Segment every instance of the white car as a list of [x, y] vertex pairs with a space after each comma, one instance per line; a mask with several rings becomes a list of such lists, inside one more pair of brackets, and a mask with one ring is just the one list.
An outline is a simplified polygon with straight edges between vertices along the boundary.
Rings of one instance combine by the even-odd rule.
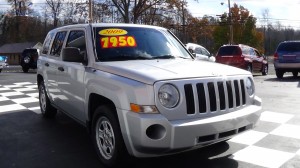
[[197, 58], [195, 59], [208, 61], [215, 62], [216, 59], [215, 58], [206, 48], [200, 45], [193, 43], [187, 43], [186, 46], [186, 48]]
[[83, 24], [71, 25], [57, 28], [49, 32], [44, 42], [42, 53], [38, 58], [37, 75], [37, 82], [39, 89], [39, 98], [42, 115], [50, 118], [55, 116], [58, 110], [70, 116], [83, 125], [89, 130], [93, 143], [100, 160], [107, 166], [111, 167], [124, 161], [129, 154], [136, 157], [153, 157], [167, 155], [199, 148], [211, 144], [227, 140], [245, 131], [250, 130], [255, 127], [261, 113], [261, 99], [256, 96], [253, 78], [250, 72], [230, 66], [204, 61], [196, 61], [192, 55], [171, 31], [161, 27], [130, 24], [103, 24]]
[[6, 60], [7, 62], [7, 57], [5, 56], [0, 56], [0, 74], [2, 70], [5, 66], [7, 66]]

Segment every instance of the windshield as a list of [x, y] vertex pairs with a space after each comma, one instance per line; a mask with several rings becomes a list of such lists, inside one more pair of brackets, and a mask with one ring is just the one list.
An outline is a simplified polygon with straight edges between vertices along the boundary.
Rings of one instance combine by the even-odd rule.
[[94, 28], [97, 56], [100, 61], [116, 61], [137, 60], [160, 59], [192, 58], [182, 45], [166, 30], [159, 30], [151, 28], [131, 27], [117, 27], [119, 28], [111, 27], [98, 27]]

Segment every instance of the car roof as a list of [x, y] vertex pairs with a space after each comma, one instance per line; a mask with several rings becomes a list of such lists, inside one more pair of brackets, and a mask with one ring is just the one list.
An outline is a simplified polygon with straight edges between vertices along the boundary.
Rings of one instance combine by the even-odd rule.
[[94, 23], [88, 24], [89, 23], [85, 24], [78, 24], [68, 25], [56, 28], [57, 29], [52, 29], [55, 30], [65, 29], [72, 28], [78, 28], [82, 27], [86, 28], [90, 27], [94, 28], [95, 27], [137, 27], [144, 28], [161, 29], [165, 29], [166, 31], [166, 28], [161, 27], [157, 26], [147, 25], [139, 24], [123, 23]]
[[197, 47], [204, 48], [204, 49], [206, 48], [198, 44], [192, 43], [187, 43], [186, 46], [189, 50], [189, 47], [193, 47], [191, 48], [194, 49]]

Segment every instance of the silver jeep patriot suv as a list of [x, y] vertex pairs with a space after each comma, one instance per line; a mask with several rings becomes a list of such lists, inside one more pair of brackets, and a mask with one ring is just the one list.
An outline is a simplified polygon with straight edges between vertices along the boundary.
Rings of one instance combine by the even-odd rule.
[[121, 163], [125, 156], [146, 157], [160, 156], [195, 149], [211, 144], [227, 140], [240, 133], [251, 129], [256, 125], [261, 113], [261, 100], [255, 94], [255, 89], [252, 75], [247, 71], [233, 67], [216, 63], [196, 60], [180, 41], [168, 29], [152, 26], [128, 24], [78, 24], [57, 28], [49, 32], [44, 42], [42, 52], [38, 59], [37, 81], [39, 89], [39, 98], [41, 111], [44, 117], [49, 118], [54, 117], [58, 110], [70, 116], [83, 125], [87, 127], [100, 160], [107, 166], [113, 166]]

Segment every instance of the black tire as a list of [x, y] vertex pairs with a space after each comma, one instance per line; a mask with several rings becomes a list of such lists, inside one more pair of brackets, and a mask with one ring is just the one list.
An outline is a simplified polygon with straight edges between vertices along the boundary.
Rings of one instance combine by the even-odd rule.
[[248, 64], [247, 67], [247, 69], [245, 69], [251, 73], [252, 73], [252, 64]]
[[3, 69], [0, 69], [0, 74], [2, 70]]
[[265, 64], [262, 66], [262, 75], [266, 76], [268, 73], [268, 66], [269, 65]]
[[295, 79], [298, 75], [298, 71], [293, 71], [292, 73], [294, 78], [295, 76]]
[[279, 70], [276, 70], [276, 75], [278, 79], [282, 79], [284, 74], [284, 72]]
[[25, 67], [22, 67], [22, 69], [24, 73], [28, 73], [29, 69], [30, 68]]
[[92, 140], [98, 156], [102, 163], [108, 167], [114, 167], [123, 164], [128, 157], [128, 153], [125, 147], [120, 128], [118, 120], [116, 116], [116, 111], [113, 109], [106, 106], [99, 106], [95, 111], [92, 123]]
[[40, 109], [43, 117], [47, 118], [51, 118], [55, 117], [55, 116], [57, 113], [57, 109], [52, 106], [48, 97], [47, 94], [44, 83], [42, 80], [39, 85], [39, 99]]

